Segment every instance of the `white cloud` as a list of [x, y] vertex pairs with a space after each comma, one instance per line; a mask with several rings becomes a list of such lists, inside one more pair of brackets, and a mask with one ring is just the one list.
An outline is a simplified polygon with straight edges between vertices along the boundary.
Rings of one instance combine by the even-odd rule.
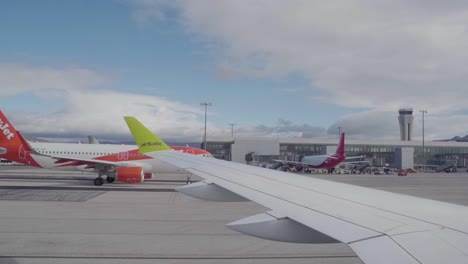
[[222, 52], [219, 56], [219, 64], [238, 73], [275, 77], [300, 72], [314, 83], [314, 88], [327, 93], [326, 100], [341, 106], [388, 110], [397, 109], [401, 104], [430, 108], [438, 112], [467, 109], [468, 97], [460, 96], [468, 88], [468, 70], [465, 65], [468, 57], [468, 33], [468, 3], [458, 2], [447, 2], [443, 4], [429, 1], [410, 3], [404, 0], [388, 2], [360, 1], [351, 1], [210, 1], [178, 1], [183, 21], [186, 28], [210, 41], [222, 44]]
[[[344, 131], [352, 138], [368, 139], [369, 138], [375, 139], [398, 140], [400, 139], [398, 119], [398, 111], [366, 111], [347, 115], [342, 117], [333, 124], [327, 130], [328, 134], [336, 134], [339, 126]], [[429, 112], [425, 117], [425, 140], [432, 140], [448, 139], [457, 135], [463, 136], [468, 134], [468, 115], [441, 114], [435, 115]], [[413, 140], [422, 140], [422, 115], [415, 109], [413, 113], [414, 117], [413, 126]]]
[[[176, 141], [200, 141], [204, 130], [203, 109], [161, 97], [134, 93], [97, 89], [101, 85], [115, 80], [111, 77], [91, 70], [78, 68], [74, 69], [63, 69], [22, 65], [0, 64], [0, 87], [10, 87], [0, 91], [1, 96], [11, 96], [32, 93], [47, 101], [52, 96], [50, 111], [45, 113], [41, 111], [22, 111], [6, 112], [7, 116], [13, 123], [16, 128], [28, 134], [41, 135], [47, 137], [80, 138], [87, 135], [93, 135], [110, 139], [116, 138], [121, 139], [125, 138], [130, 139], [130, 134], [122, 116], [135, 116], [157, 134], [167, 140]], [[236, 135], [251, 136], [283, 136], [308, 137], [325, 134], [325, 129], [304, 124], [299, 126], [286, 120], [279, 120], [277, 125], [273, 126], [260, 125], [254, 126], [236, 127]], [[225, 129], [208, 122], [208, 130], [209, 136], [226, 136], [230, 135]], [[61, 104], [53, 104], [57, 101]]]
[[[468, 96], [465, 96], [468, 84], [468, 48], [468, 1], [414, 1], [398, 0], [385, 2], [368, 0], [330, 1], [293, 0], [289, 1], [260, 0], [256, 1], [203, 0], [193, 1], [136, 0], [131, 3], [137, 7], [134, 16], [139, 23], [170, 20], [175, 8], [178, 12], [180, 24], [198, 40], [205, 43], [216, 58], [217, 63], [214, 68], [219, 77], [227, 79], [256, 76], [277, 78], [293, 74], [301, 74], [312, 83], [309, 88], [319, 94], [313, 99], [341, 106], [367, 110], [344, 116], [329, 128], [329, 134], [335, 134], [337, 125], [356, 137], [373, 137], [398, 138], [397, 109], [401, 106], [410, 106], [416, 109], [429, 109], [426, 125], [428, 138], [441, 138], [468, 134], [468, 117], [457, 113], [468, 109]], [[203, 129], [200, 110], [166, 98], [94, 89], [114, 81], [113, 77], [83, 68], [68, 68], [64, 69], [12, 64], [0, 64], [0, 97], [32, 92], [37, 95], [46, 94], [64, 101], [67, 108], [58, 113], [22, 115], [14, 117], [23, 130], [44, 133], [57, 131], [99, 134], [95, 131], [119, 135], [128, 133], [120, 116], [136, 115], [162, 136], [174, 138], [191, 136], [200, 139]], [[299, 125], [237, 127], [238, 131], [247, 134], [289, 133], [294, 136], [300, 136]], [[214, 135], [226, 135], [225, 130], [210, 124], [209, 131]], [[415, 138], [420, 130], [419, 116], [415, 113]], [[317, 132], [310, 125], [306, 130]]]
[[[0, 96], [10, 96], [33, 93], [43, 99], [48, 99], [52, 96], [55, 101], [50, 100], [53, 111], [45, 113], [24, 111], [8, 113], [10, 118], [17, 129], [29, 134], [56, 135], [67, 137], [71, 135], [78, 136], [91, 135], [111, 137], [131, 137], [122, 117], [128, 115], [137, 117], [151, 129], [166, 139], [180, 139], [200, 141], [203, 129], [202, 112], [199, 107], [194, 107], [172, 100], [161, 97], [100, 89], [96, 89], [99, 85], [113, 81], [112, 77], [86, 69], [63, 69], [22, 65], [0, 64], [0, 87], [9, 87], [0, 91]], [[224, 132], [209, 122], [208, 127], [210, 133], [218, 134]], [[54, 101], [61, 102], [54, 106]]]
[[[311, 82], [310, 89], [319, 94], [315, 99], [325, 103], [365, 110], [361, 113], [344, 116], [339, 121], [357, 136], [364, 136], [398, 138], [397, 109], [401, 106], [410, 106], [416, 109], [428, 109], [437, 125], [428, 124], [435, 138], [468, 133], [464, 115], [452, 114], [468, 109], [468, 68], [466, 64], [468, 57], [468, 1], [408, 1], [404, 0], [388, 1], [357, 0], [343, 1], [339, 0], [323, 1], [295, 0], [289, 1], [259, 0], [255, 1], [205, 0], [195, 1], [170, 1], [172, 7], [178, 10], [180, 24], [198, 40], [209, 46], [217, 60], [216, 71], [221, 78], [260, 76], [276, 78], [299, 73]], [[163, 10], [157, 5], [152, 5], [154, 9]]]
[[[16, 128], [29, 134], [69, 137], [81, 137], [91, 134], [109, 139], [116, 138], [131, 138], [122, 117], [128, 115], [137, 117], [153, 131], [167, 140], [190, 141], [200, 141], [203, 134], [203, 109], [162, 97], [92, 88], [100, 84], [113, 81], [112, 77], [86, 69], [64, 69], [28, 66], [29, 65], [10, 65], [0, 64], [0, 87], [9, 87], [10, 89], [1, 90], [0, 95], [7, 96], [32, 92], [38, 94], [55, 94], [53, 99], [62, 102], [63, 107], [55, 105], [52, 112], [6, 112]], [[352, 138], [374, 138], [399, 139], [399, 133], [397, 119], [397, 111], [366, 111], [344, 116], [328, 128], [328, 135], [336, 135], [338, 125]], [[294, 124], [287, 120], [279, 119], [276, 125], [257, 125], [235, 126], [235, 136], [313, 137], [322, 137], [327, 135], [326, 128], [303, 124]], [[466, 135], [468, 130], [468, 115], [435, 115], [430, 112], [426, 117], [426, 136], [428, 140], [434, 139], [449, 138], [455, 135]], [[208, 132], [210, 136], [230, 136], [230, 131], [208, 122]], [[415, 139], [420, 138], [421, 124], [420, 117], [415, 109]], [[34, 80], [38, 81], [36, 86]]]
[[266, 125], [248, 126], [240, 127], [235, 130], [235, 136], [257, 136], [280, 137], [297, 137], [301, 138], [322, 137], [326, 135], [325, 128], [316, 126], [312, 126], [308, 124], [294, 124], [290, 121], [283, 119], [279, 119], [276, 125], [270, 126]]
[[65, 68], [65, 69], [46, 67], [37, 67], [29, 65], [19, 64], [0, 64], [0, 96], [11, 96], [29, 92], [35, 93], [39, 96], [52, 96], [58, 93], [63, 93], [67, 91], [79, 90], [91, 88], [110, 82], [111, 78], [107, 76], [97, 73], [87, 69], [79, 68]]

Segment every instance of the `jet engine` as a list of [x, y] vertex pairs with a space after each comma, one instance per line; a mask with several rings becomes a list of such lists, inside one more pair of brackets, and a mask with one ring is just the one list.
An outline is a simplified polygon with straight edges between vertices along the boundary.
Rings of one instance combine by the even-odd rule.
[[116, 170], [115, 174], [116, 176], [116, 180], [123, 182], [130, 183], [139, 183], [143, 182], [145, 178], [144, 175], [143, 168], [141, 167], [118, 167]]

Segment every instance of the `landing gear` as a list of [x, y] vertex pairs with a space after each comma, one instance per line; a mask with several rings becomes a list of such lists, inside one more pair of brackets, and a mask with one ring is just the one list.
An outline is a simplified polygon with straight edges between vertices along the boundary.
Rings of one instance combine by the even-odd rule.
[[106, 179], [106, 180], [108, 183], [112, 183], [116, 180], [114, 179], [116, 178], [112, 177], [107, 176]]
[[113, 168], [109, 167], [99, 167], [101, 168], [97, 168], [98, 173], [98, 177], [95, 179], [94, 180], [94, 185], [96, 186], [100, 186], [104, 184], [104, 178], [109, 183], [111, 183], [115, 181], [116, 177], [115, 171]]
[[95, 186], [99, 186], [103, 185], [104, 181], [101, 177], [97, 177], [99, 178], [94, 179], [94, 184]]

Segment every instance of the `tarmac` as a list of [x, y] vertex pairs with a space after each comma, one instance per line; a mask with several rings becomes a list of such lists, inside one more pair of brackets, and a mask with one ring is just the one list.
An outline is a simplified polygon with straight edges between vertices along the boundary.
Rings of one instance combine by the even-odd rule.
[[[322, 264], [363, 263], [346, 244], [311, 245], [274, 242], [244, 235], [228, 229], [224, 224], [269, 210], [252, 202], [222, 203], [203, 201], [175, 192], [173, 188], [186, 184], [187, 175], [162, 175], [141, 184], [112, 183], [97, 187], [93, 185], [94, 174], [43, 170], [19, 166], [1, 166], [0, 171], [0, 263], [66, 263], [113, 263], [196, 263], [250, 263], [254, 264], [273, 263], [318, 263]], [[391, 175], [305, 175], [373, 188], [464, 205], [468, 205], [468, 173], [418, 173], [403, 177]]]

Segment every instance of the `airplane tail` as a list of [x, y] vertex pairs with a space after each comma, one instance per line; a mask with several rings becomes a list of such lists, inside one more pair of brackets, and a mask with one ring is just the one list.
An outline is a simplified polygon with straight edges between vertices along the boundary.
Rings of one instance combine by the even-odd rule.
[[334, 156], [340, 157], [344, 157], [345, 155], [345, 133], [343, 132], [340, 137], [340, 140], [336, 151]]
[[6, 117], [2, 111], [0, 111], [0, 147], [7, 149], [8, 149], [21, 146], [21, 141], [19, 136], [17, 135], [17, 131], [11, 123]]
[[124, 118], [133, 136], [139, 148], [139, 152], [142, 154], [149, 152], [165, 150], [171, 150], [171, 148], [163, 141], [137, 120], [135, 117], [124, 117]]
[[88, 144], [100, 144], [100, 143], [96, 138], [95, 136], [89, 135], [88, 138]]
[[20, 163], [27, 164], [34, 166], [39, 166], [31, 157], [29, 152], [33, 150], [32, 149], [29, 144], [19, 133], [12, 124], [7, 118], [1, 110], [0, 112], [0, 158], [1, 158]]

